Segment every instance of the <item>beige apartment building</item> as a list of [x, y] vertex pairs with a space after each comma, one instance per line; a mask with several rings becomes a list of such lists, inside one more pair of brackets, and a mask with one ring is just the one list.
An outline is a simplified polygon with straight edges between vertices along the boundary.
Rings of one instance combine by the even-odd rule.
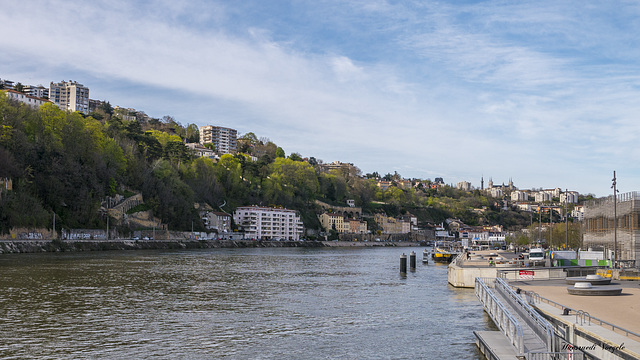
[[205, 126], [201, 126], [199, 130], [200, 142], [202, 144], [213, 144], [216, 152], [219, 154], [234, 154], [237, 150], [237, 130], [218, 126], [209, 125]]
[[76, 111], [86, 114], [89, 114], [89, 88], [86, 87], [74, 81], [65, 82], [64, 80], [58, 83], [50, 82], [49, 93], [49, 99], [56, 105], [63, 110]]
[[322, 226], [325, 231], [329, 231], [335, 228], [338, 233], [348, 233], [350, 229], [350, 225], [348, 221], [345, 221], [344, 216], [339, 214], [333, 213], [324, 213], [319, 215], [319, 219]]
[[354, 219], [350, 219], [348, 220], [349, 224], [349, 233], [358, 234], [366, 234], [368, 231], [366, 222]]
[[411, 223], [406, 221], [399, 220], [392, 217], [387, 217], [386, 215], [378, 213], [379, 214], [375, 214], [375, 220], [379, 227], [383, 228], [382, 233], [387, 234], [410, 233], [411, 229]]

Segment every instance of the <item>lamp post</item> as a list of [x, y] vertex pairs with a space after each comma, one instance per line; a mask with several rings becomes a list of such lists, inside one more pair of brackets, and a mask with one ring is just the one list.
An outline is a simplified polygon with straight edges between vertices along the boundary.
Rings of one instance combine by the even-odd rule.
[[614, 248], [612, 262], [612, 266], [617, 269], [617, 258], [618, 260], [617, 253], [617, 191], [618, 191], [616, 187], [617, 183], [616, 178], [616, 173], [614, 170], [613, 174], [612, 185], [613, 190], [614, 212], [614, 221], [613, 225], [614, 229]]
[[568, 198], [569, 194], [568, 193], [568, 189], [565, 189], [565, 215], [566, 231], [565, 250], [569, 249], [568, 248], [568, 204]]

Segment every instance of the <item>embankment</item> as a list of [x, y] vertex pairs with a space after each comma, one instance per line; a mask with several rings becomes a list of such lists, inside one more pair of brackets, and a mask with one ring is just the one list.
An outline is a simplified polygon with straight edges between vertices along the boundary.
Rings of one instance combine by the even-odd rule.
[[261, 241], [239, 240], [186, 240], [180, 239], [178, 240], [64, 240], [22, 240], [0, 241], [0, 254], [15, 253], [69, 252], [82, 251], [136, 250], [159, 249], [197, 249], [220, 248], [255, 248], [278, 247], [322, 247], [326, 246], [322, 242], [314, 241]]

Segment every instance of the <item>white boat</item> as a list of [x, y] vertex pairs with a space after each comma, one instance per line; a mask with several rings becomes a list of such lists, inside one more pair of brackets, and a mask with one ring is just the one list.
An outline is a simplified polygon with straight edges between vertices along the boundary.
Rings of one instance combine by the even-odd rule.
[[429, 251], [426, 249], [424, 250], [423, 251], [423, 256], [422, 261], [424, 264], [428, 264], [430, 255]]

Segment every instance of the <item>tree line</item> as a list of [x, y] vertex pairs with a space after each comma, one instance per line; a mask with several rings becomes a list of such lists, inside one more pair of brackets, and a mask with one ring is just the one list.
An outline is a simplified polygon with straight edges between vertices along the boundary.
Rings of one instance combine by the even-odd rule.
[[[312, 157], [305, 158], [294, 152], [287, 156], [285, 151], [267, 138], [260, 138], [250, 132], [238, 138], [238, 154], [223, 154], [219, 161], [195, 157], [185, 142], [198, 142], [198, 127], [194, 124], [183, 125], [171, 117], [125, 120], [106, 102], [89, 115], [64, 111], [49, 103], [35, 109], [9, 99], [0, 92], [0, 177], [13, 179], [13, 190], [0, 194], [0, 232], [6, 233], [13, 227], [51, 227], [53, 213], [57, 216], [57, 228], [104, 228], [107, 217], [100, 204], [105, 197], [141, 191], [148, 208], [173, 230], [205, 230], [200, 217], [194, 207], [194, 203], [208, 203], [212, 208], [232, 213], [236, 207], [249, 205], [280, 206], [299, 211], [306, 228], [318, 229], [320, 225], [317, 216], [321, 211], [314, 199], [342, 207], [351, 198], [368, 214], [383, 212], [390, 216], [412, 213], [422, 222], [439, 223], [450, 217], [458, 218], [470, 225], [501, 224], [517, 228], [527, 227], [530, 215], [515, 211], [503, 212], [496, 201], [480, 191], [465, 192], [448, 186], [431, 189], [429, 180], [414, 179], [415, 186], [408, 189], [392, 186], [383, 191], [376, 184], [381, 177], [393, 181], [401, 179], [398, 173], [381, 176], [377, 173], [362, 175], [357, 167], [347, 165], [327, 172], [321, 170], [322, 161]], [[376, 231], [376, 222], [368, 221], [369, 229]]]

